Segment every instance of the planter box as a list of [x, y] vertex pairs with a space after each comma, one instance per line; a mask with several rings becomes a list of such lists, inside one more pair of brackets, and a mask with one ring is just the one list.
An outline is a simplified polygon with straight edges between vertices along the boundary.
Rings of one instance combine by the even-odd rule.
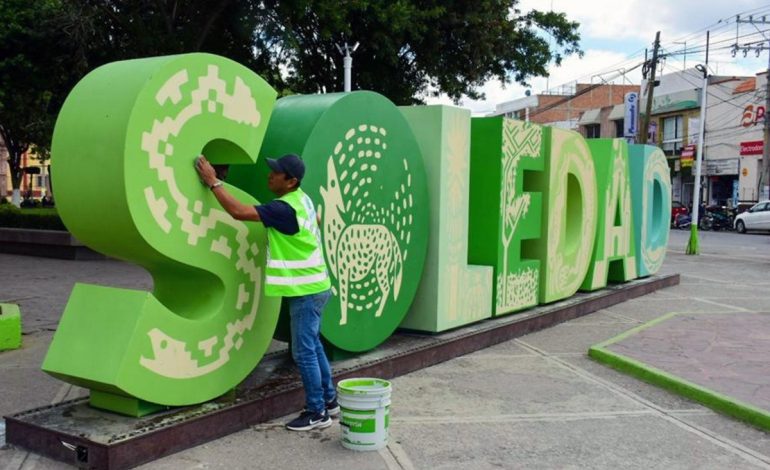
[[0, 304], [0, 351], [19, 348], [21, 345], [21, 319], [19, 307], [14, 304]]
[[106, 259], [105, 256], [92, 250], [84, 245], [68, 232], [64, 231], [9, 228], [0, 227], [0, 253], [5, 253], [75, 260], [83, 260]]

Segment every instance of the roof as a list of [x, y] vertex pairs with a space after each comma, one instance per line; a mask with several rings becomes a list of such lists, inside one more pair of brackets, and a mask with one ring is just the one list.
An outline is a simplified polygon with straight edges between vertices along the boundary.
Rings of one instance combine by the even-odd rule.
[[624, 119], [625, 115], [625, 104], [617, 104], [619, 105], [614, 105], [608, 116], [608, 120], [617, 120]]
[[733, 94], [743, 93], [747, 92], [754, 91], [756, 87], [756, 77], [751, 77], [738, 84], [733, 91]]
[[590, 109], [585, 111], [581, 116], [578, 122], [579, 125], [584, 125], [600, 123], [600, 115], [601, 109], [597, 108], [595, 109]]

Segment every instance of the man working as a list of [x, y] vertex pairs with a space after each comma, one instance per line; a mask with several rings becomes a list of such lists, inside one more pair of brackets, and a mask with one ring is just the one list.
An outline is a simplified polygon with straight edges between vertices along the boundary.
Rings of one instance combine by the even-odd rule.
[[223, 208], [237, 220], [261, 222], [267, 227], [268, 249], [265, 295], [283, 297], [289, 304], [291, 323], [291, 340], [292, 356], [299, 369], [306, 395], [305, 411], [285, 426], [290, 430], [303, 431], [329, 427], [332, 423], [330, 416], [340, 412], [331, 376], [331, 368], [320, 340], [320, 322], [323, 309], [330, 297], [330, 282], [322, 250], [318, 218], [311, 200], [299, 187], [305, 172], [304, 162], [296, 155], [290, 154], [277, 159], [266, 159], [271, 171], [268, 178], [268, 189], [278, 197], [269, 203], [257, 206], [243, 204], [226, 191], [211, 164], [201, 155], [195, 160], [195, 167], [201, 179], [212, 191]]

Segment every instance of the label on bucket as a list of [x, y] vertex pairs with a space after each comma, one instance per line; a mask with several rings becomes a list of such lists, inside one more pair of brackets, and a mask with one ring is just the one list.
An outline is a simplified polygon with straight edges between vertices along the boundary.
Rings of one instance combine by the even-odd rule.
[[341, 414], [340, 423], [343, 427], [347, 427], [349, 431], [359, 433], [374, 433], [376, 430], [376, 416], [373, 411], [368, 412], [364, 411], [352, 410], [347, 408], [341, 407]]

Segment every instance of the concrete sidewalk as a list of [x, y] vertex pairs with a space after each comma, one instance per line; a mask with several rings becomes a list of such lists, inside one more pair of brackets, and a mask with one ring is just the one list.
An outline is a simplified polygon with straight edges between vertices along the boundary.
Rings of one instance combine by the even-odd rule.
[[[293, 433], [283, 430], [282, 420], [266, 423], [146, 465], [146, 469], [207, 468], [420, 469], [497, 468], [770, 468], [770, 435], [716, 413], [700, 405], [614, 371], [587, 358], [588, 347], [669, 312], [719, 313], [767, 311], [770, 261], [770, 236], [709, 232], [701, 235], [702, 256], [690, 257], [683, 254], [688, 233], [675, 231], [671, 238], [669, 255], [663, 271], [682, 273], [682, 284], [548, 329], [394, 379], [390, 445], [380, 453], [354, 453], [340, 447], [338, 425], [320, 432]], [[0, 302], [18, 300], [25, 318], [25, 348], [0, 354], [1, 415], [79, 396], [83, 391], [46, 377], [38, 368], [74, 280], [148, 289], [151, 281], [141, 270], [113, 261], [74, 262], [0, 255]], [[69, 467], [16, 449], [0, 449], [0, 468], [19, 469]]]

